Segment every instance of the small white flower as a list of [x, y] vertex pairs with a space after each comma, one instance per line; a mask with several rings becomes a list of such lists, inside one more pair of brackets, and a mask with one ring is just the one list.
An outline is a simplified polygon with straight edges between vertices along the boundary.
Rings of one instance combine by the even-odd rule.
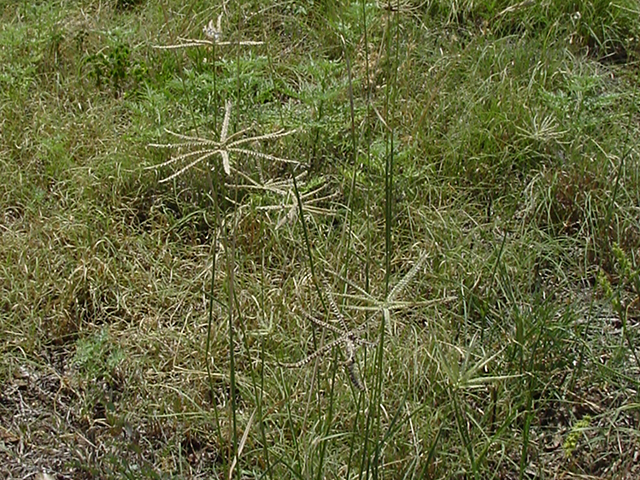
[[222, 14], [219, 14], [217, 21], [217, 25], [214, 26], [213, 18], [206, 26], [203, 27], [203, 31], [206, 37], [212, 39], [216, 42], [220, 40], [222, 36], [221, 25]]

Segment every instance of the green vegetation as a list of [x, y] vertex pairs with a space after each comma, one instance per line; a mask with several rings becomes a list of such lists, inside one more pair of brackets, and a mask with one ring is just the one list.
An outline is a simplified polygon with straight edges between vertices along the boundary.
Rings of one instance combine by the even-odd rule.
[[43, 471], [60, 478], [428, 479], [433, 478], [638, 478], [640, 295], [640, 12], [636, 0], [445, 0], [225, 2], [160, 0], [0, 0], [0, 477], [25, 478]]

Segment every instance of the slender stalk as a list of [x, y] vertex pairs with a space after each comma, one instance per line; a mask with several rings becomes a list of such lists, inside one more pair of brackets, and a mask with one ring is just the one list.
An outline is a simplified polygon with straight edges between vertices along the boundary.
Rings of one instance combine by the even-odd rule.
[[[234, 219], [231, 235], [231, 248], [228, 248], [227, 263], [228, 303], [228, 321], [230, 380], [230, 405], [232, 425], [232, 453], [230, 457], [230, 464], [238, 452], [237, 427], [236, 390], [235, 367], [234, 308], [236, 304], [235, 287], [235, 263], [238, 217], [236, 212]], [[226, 113], [224, 124], [222, 128], [221, 138], [227, 135], [227, 125], [228, 113]], [[235, 204], [238, 205], [238, 189], [235, 189], [234, 200]], [[238, 185], [238, 174], [236, 169], [235, 182]], [[229, 242], [227, 237], [227, 248]]]
[[235, 241], [235, 224], [231, 236], [232, 237], [231, 246], [227, 259], [228, 304], [228, 334], [229, 356], [230, 380], [230, 415], [232, 422], [232, 428], [231, 432], [232, 438], [232, 450], [229, 457], [229, 465], [237, 451], [237, 427], [236, 404], [235, 354], [234, 323], [234, 318], [235, 294], [234, 287]]
[[[338, 358], [338, 350], [334, 348], [332, 374], [330, 383], [329, 394], [329, 401], [328, 410], [326, 414], [324, 437], [327, 438], [331, 431], [333, 415], [335, 394], [335, 383], [337, 372]], [[317, 473], [317, 480], [322, 480], [325, 475], [323, 470], [328, 442], [321, 442]]]
[[[366, 6], [365, 0], [362, 0], [362, 16], [365, 51], [365, 65], [366, 105], [366, 121], [363, 126], [365, 139], [364, 142], [366, 153], [367, 170], [370, 171], [371, 165], [371, 150], [370, 129], [368, 124], [371, 113], [371, 85], [369, 80], [370, 76], [368, 41]], [[365, 274], [365, 291], [370, 292], [370, 273], [372, 241], [371, 215], [369, 197], [370, 187], [367, 191], [367, 200], [365, 203], [366, 229], [367, 233], [367, 244]]]
[[211, 398], [214, 405], [214, 414], [219, 441], [222, 439], [219, 418], [218, 409], [215, 403], [216, 396], [210, 362], [211, 343], [213, 319], [214, 293], [216, 266], [216, 255], [218, 238], [217, 231], [217, 217], [218, 213], [216, 201], [215, 205], [216, 211], [216, 220], [214, 220], [214, 233], [211, 250], [212, 261], [211, 270], [211, 277], [209, 291], [208, 316], [207, 327], [207, 332], [205, 352], [205, 363]]
[[345, 478], [351, 478], [351, 474], [352, 464], [354, 453], [354, 449], [357, 437], [356, 433], [359, 422], [360, 416], [361, 406], [366, 396], [361, 394], [362, 395], [358, 395], [356, 406], [356, 413], [351, 430], [351, 441], [349, 447], [349, 455], [347, 465], [347, 470]]
[[[263, 410], [264, 377], [265, 355], [265, 343], [263, 339], [261, 339], [260, 366], [260, 382], [258, 394], [256, 396], [261, 438], [268, 477], [271, 478], [271, 466], [269, 453], [269, 449], [267, 445], [267, 441]], [[261, 305], [260, 312], [265, 312], [265, 298], [264, 294], [265, 278], [264, 274], [265, 270], [265, 249], [261, 248], [261, 279], [260, 301]], [[261, 238], [264, 238], [265, 231], [264, 222], [260, 221]]]

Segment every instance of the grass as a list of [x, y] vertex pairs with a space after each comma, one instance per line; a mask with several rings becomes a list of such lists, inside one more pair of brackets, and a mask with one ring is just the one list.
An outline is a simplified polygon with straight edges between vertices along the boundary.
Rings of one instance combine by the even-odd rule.
[[169, 0], [0, 2], [0, 392], [0, 474], [18, 479], [44, 471], [58, 478], [637, 478], [638, 435], [639, 216], [638, 109], [639, 12], [634, 1], [360, 1], [187, 3]]

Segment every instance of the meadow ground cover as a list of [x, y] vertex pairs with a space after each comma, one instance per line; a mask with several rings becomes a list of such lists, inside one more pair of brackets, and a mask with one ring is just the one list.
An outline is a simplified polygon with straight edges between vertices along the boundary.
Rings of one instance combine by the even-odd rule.
[[640, 351], [640, 111], [640, 9], [634, 0], [573, 0], [218, 1], [134, 0], [0, 1], [0, 477], [28, 479], [44, 472], [55, 478], [427, 479], [432, 478], [637, 478], [640, 473]]

